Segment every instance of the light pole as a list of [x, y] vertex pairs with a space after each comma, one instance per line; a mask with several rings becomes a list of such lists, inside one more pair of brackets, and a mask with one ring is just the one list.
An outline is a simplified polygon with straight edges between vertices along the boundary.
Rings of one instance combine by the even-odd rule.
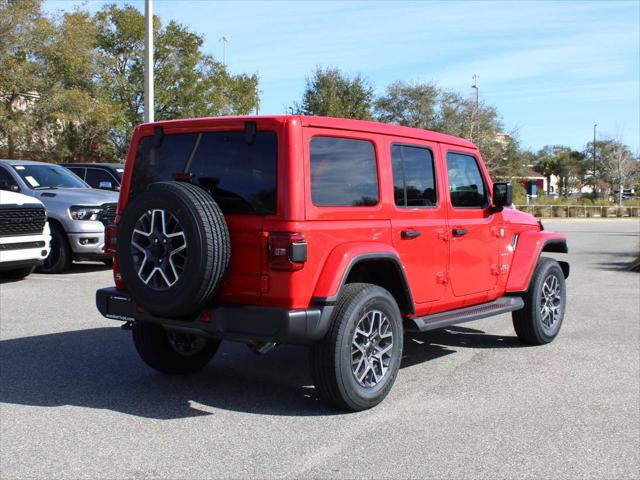
[[[475, 89], [475, 112], [476, 134], [476, 142], [479, 148], [480, 137], [479, 114], [479, 89], [478, 82], [479, 76], [475, 73], [472, 78], [473, 78], [474, 82], [471, 88]], [[473, 123], [472, 126], [472, 134], [471, 136], [473, 140]]]
[[153, 62], [153, 17], [152, 0], [145, 0], [145, 37], [144, 60], [144, 122], [154, 122], [154, 85]]
[[593, 190], [594, 198], [597, 198], [597, 194], [596, 171], [596, 129], [598, 125], [599, 124], [594, 124], [593, 131], [593, 186]]
[[227, 44], [229, 40], [228, 37], [224, 36], [223, 36], [218, 40], [221, 41], [223, 44], [223, 65], [225, 66], [227, 65], [226, 58], [226, 44]]

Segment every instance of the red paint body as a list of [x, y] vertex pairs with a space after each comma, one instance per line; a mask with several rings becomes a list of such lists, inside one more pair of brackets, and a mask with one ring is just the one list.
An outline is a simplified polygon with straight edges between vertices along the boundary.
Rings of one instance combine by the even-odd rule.
[[[119, 215], [126, 206], [138, 143], [143, 136], [153, 135], [153, 127], [161, 126], [166, 133], [243, 130], [247, 121], [256, 122], [258, 130], [269, 130], [278, 134], [278, 156], [277, 213], [273, 215], [226, 215], [232, 242], [232, 261], [224, 286], [218, 297], [219, 302], [283, 307], [291, 309], [308, 308], [316, 298], [331, 298], [337, 295], [349, 267], [363, 255], [377, 253], [397, 258], [406, 277], [414, 305], [407, 313], [419, 316], [490, 301], [509, 292], [526, 290], [537, 259], [548, 239], [564, 240], [561, 234], [542, 231], [536, 219], [524, 213], [507, 209], [491, 214], [490, 205], [483, 209], [460, 209], [451, 206], [445, 157], [448, 151], [471, 154], [478, 159], [490, 195], [492, 182], [476, 147], [466, 140], [428, 131], [364, 121], [301, 116], [211, 118], [160, 122], [138, 126], [134, 132], [128, 156], [120, 194]], [[370, 140], [376, 151], [379, 187], [379, 203], [374, 206], [342, 207], [317, 207], [311, 199], [309, 141], [316, 135]], [[430, 147], [434, 157], [438, 206], [431, 208], [399, 208], [395, 206], [390, 150], [393, 143]], [[307, 244], [308, 257], [302, 268], [296, 271], [270, 270], [267, 252], [269, 233], [296, 232], [302, 234]], [[419, 229], [422, 235], [410, 239], [402, 238], [400, 231]], [[454, 237], [451, 233], [453, 228], [466, 229], [469, 233], [463, 237]], [[116, 286], [122, 288], [115, 263]], [[517, 248], [513, 248], [514, 233], [518, 235]]]

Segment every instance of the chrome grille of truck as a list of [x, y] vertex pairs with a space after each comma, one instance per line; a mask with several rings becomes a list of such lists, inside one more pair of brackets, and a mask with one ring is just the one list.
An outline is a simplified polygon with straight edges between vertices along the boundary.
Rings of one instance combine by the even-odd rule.
[[105, 226], [109, 225], [114, 224], [117, 211], [117, 203], [111, 203], [109, 204], [104, 204], [103, 206], [104, 210], [101, 215], [100, 220]]

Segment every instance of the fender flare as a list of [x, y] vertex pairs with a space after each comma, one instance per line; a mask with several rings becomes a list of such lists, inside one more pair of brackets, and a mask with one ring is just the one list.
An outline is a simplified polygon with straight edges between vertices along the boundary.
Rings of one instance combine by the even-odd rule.
[[[543, 251], [547, 252], [568, 253], [567, 241], [565, 235], [560, 233], [543, 231], [527, 231], [521, 233], [518, 238], [505, 291], [508, 293], [525, 292], [528, 290], [531, 277], [540, 256]], [[566, 279], [569, 275], [569, 262], [561, 261], [559, 263]]]
[[361, 262], [374, 260], [381, 260], [392, 263], [401, 279], [403, 292], [407, 299], [411, 313], [416, 312], [408, 281], [398, 253], [393, 247], [385, 244], [370, 242], [372, 243], [342, 244], [332, 250], [324, 264], [313, 292], [312, 300], [313, 304], [323, 305], [334, 303], [354, 267]]

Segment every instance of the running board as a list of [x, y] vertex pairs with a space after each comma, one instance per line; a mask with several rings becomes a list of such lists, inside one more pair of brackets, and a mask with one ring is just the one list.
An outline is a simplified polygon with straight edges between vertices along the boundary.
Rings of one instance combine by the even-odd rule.
[[491, 302], [440, 313], [414, 318], [412, 320], [418, 331], [423, 332], [480, 319], [517, 310], [524, 308], [524, 303], [521, 297], [514, 296], [512, 297], [501, 297]]

